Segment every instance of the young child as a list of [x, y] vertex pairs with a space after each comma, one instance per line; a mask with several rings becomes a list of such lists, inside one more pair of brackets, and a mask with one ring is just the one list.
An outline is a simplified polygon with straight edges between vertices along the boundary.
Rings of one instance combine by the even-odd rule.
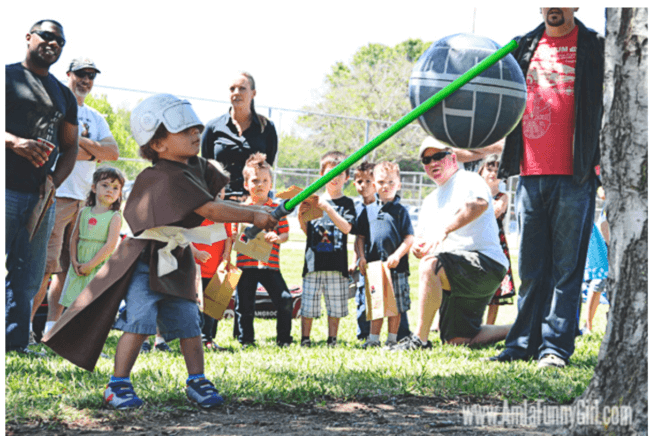
[[[398, 314], [388, 318], [388, 337], [386, 343], [388, 347], [396, 344], [401, 315], [410, 309], [410, 290], [408, 282], [409, 271], [408, 254], [414, 239], [414, 233], [409, 213], [405, 207], [400, 204], [400, 198], [396, 193], [401, 187], [399, 166], [390, 162], [381, 162], [374, 167], [374, 183], [377, 193], [378, 201], [367, 206], [358, 218], [358, 228], [357, 249], [361, 254], [359, 260], [359, 268], [362, 274], [366, 275], [366, 267], [368, 262], [380, 260], [386, 263], [391, 272], [391, 276]], [[379, 340], [383, 319], [372, 320], [367, 342], [363, 344], [363, 348], [380, 347]]]
[[[195, 259], [200, 267], [202, 280], [202, 285], [204, 292], [222, 262], [226, 262], [226, 270], [230, 271], [234, 267], [231, 263], [231, 252], [233, 243], [232, 234], [232, 225], [229, 223], [224, 223], [227, 239], [218, 241], [210, 244], [193, 243], [191, 246]], [[204, 313], [201, 313], [202, 323], [202, 341], [205, 348], [210, 351], [226, 351], [227, 349], [220, 346], [214, 341], [219, 321]], [[217, 167], [222, 173], [227, 174], [221, 165], [217, 161], [211, 160], [209, 162]], [[206, 218], [201, 224], [201, 226], [209, 226], [215, 223]], [[224, 200], [225, 188], [222, 188], [219, 195], [220, 200]]]
[[[355, 240], [354, 249], [353, 260], [349, 269], [350, 276], [356, 279], [356, 288], [355, 301], [357, 309], [357, 338], [361, 341], [365, 341], [369, 335], [370, 329], [370, 322], [366, 320], [365, 283], [365, 279], [364, 275], [358, 273], [358, 264], [359, 254], [357, 250], [358, 235]], [[356, 217], [359, 217], [366, 206], [376, 201], [373, 171], [375, 164], [370, 162], [363, 162], [358, 166], [354, 172], [354, 185], [360, 198], [354, 200]]]
[[107, 167], [100, 167], [94, 172], [92, 186], [86, 202], [87, 206], [83, 208], [79, 215], [72, 234], [70, 244], [70, 267], [64, 283], [60, 304], [66, 308], [70, 306], [109, 258], [117, 246], [120, 238], [120, 232], [122, 221], [120, 210], [122, 199], [122, 191], [125, 181], [123, 174], [117, 168]]
[[[583, 280], [583, 288], [587, 290], [586, 310], [587, 308], [586, 321], [581, 331], [582, 334], [586, 335], [590, 334], [593, 328], [593, 321], [600, 303], [602, 292], [606, 290], [606, 280], [608, 276], [609, 267], [608, 262], [608, 246], [610, 241], [609, 228], [606, 211], [606, 204], [604, 204], [599, 218], [594, 222], [587, 252], [587, 258]], [[597, 190], [597, 194], [600, 199], [605, 201], [605, 192], [601, 185]], [[578, 322], [579, 320], [580, 311], [578, 311]]]
[[142, 406], [129, 379], [143, 340], [156, 332], [157, 324], [166, 341], [179, 338], [188, 373], [186, 396], [205, 409], [224, 403], [214, 385], [204, 376], [204, 363], [196, 285], [196, 265], [189, 244], [193, 242], [213, 243], [218, 230], [199, 226], [205, 218], [215, 222], [249, 222], [262, 229], [272, 229], [278, 223], [266, 210], [215, 199], [229, 179], [198, 154], [203, 126], [188, 102], [168, 94], [159, 94], [146, 99], [133, 110], [130, 121], [133, 137], [140, 146], [141, 155], [154, 163], [138, 175], [124, 211], [124, 216], [135, 236], [122, 241], [115, 253], [44, 340], [54, 351], [81, 367], [93, 370], [122, 298], [126, 300], [126, 307], [113, 327], [124, 332], [117, 345], [114, 370], [104, 394], [104, 401], [118, 410]]
[[[259, 261], [241, 253], [237, 253], [237, 267], [243, 271], [237, 286], [237, 297], [236, 311], [239, 316], [239, 335], [238, 339], [244, 349], [255, 344], [254, 328], [253, 324], [255, 311], [256, 294], [258, 283], [263, 285], [277, 310], [276, 339], [277, 345], [281, 347], [289, 347], [293, 341], [291, 335], [292, 313], [292, 298], [281, 272], [279, 259], [280, 245], [288, 240], [289, 234], [289, 225], [286, 218], [282, 218], [274, 230], [266, 232], [264, 238], [267, 243], [272, 244], [271, 254], [268, 262]], [[266, 155], [262, 153], [255, 153], [248, 158], [243, 169], [244, 188], [251, 194], [244, 204], [275, 208], [279, 206], [269, 198], [269, 193], [272, 187], [272, 172], [271, 167], [266, 160]]]
[[[324, 213], [323, 217], [309, 221], [305, 220], [306, 203], [302, 203], [299, 209], [298, 216], [301, 228], [307, 236], [303, 274], [303, 290], [301, 306], [302, 324], [302, 333], [301, 346], [311, 347], [310, 335], [313, 319], [319, 317], [321, 312], [320, 295], [324, 293], [328, 317], [328, 333], [327, 346], [336, 347], [339, 319], [348, 315], [347, 305], [349, 284], [348, 278], [347, 237], [356, 221], [354, 202], [343, 194], [343, 188], [349, 176], [349, 168], [326, 183], [326, 194], [319, 197], [318, 206]], [[325, 175], [345, 159], [345, 155], [337, 150], [324, 154], [320, 161], [320, 176]]]
[[[509, 251], [503, 225], [503, 221], [508, 210], [508, 196], [504, 193], [499, 191], [499, 180], [497, 176], [499, 165], [499, 155], [493, 154], [487, 157], [481, 165], [477, 173], [485, 179], [490, 189], [493, 199], [493, 206], [499, 231], [499, 238], [504, 253], [510, 263]], [[494, 325], [497, 317], [499, 305], [512, 304], [512, 300], [515, 294], [515, 289], [511, 266], [509, 266], [506, 274], [501, 284], [488, 306], [488, 310], [486, 324], [490, 325]]]

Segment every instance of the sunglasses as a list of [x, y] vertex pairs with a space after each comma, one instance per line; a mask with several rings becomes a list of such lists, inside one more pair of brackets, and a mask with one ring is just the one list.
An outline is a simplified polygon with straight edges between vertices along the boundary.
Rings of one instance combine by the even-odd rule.
[[79, 70], [81, 71], [75, 71], [72, 73], [79, 78], [82, 79], [87, 77], [91, 80], [94, 80], [97, 74], [96, 72], [91, 72], [83, 71]]
[[435, 153], [431, 156], [421, 158], [421, 161], [423, 165], [427, 165], [433, 161], [439, 161], [443, 159], [448, 155], [451, 154], [449, 151], [443, 151]]
[[59, 46], [59, 47], [63, 48], [66, 42], [64, 38], [55, 34], [55, 33], [49, 31], [45, 31], [40, 30], [31, 32], [36, 34], [46, 42], [50, 42], [55, 40]]

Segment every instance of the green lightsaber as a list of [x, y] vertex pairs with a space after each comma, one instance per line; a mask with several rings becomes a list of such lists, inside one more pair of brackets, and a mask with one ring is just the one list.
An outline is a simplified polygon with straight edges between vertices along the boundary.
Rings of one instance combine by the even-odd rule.
[[[503, 58], [517, 48], [517, 42], [513, 40], [476, 65], [400, 119], [387, 129], [340, 163], [326, 174], [319, 178], [293, 198], [285, 201], [272, 214], [277, 220], [287, 215], [299, 204], [324, 186], [334, 178], [343, 172], [416, 119], [424, 114], [467, 83]], [[261, 229], [251, 225], [245, 232], [247, 237], [254, 238]]]

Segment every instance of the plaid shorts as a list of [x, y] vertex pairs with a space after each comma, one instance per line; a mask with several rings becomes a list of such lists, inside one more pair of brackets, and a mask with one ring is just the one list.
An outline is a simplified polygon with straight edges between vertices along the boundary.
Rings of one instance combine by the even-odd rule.
[[398, 273], [391, 270], [391, 277], [396, 303], [397, 310], [400, 314], [410, 310], [411, 301], [410, 300], [410, 289], [408, 281], [408, 275], [406, 272]]
[[321, 311], [320, 297], [322, 292], [324, 294], [327, 312], [329, 316], [336, 318], [341, 318], [348, 315], [348, 307], [349, 279], [343, 276], [341, 272], [333, 271], [319, 271], [306, 274], [303, 279], [303, 289], [301, 305], [301, 316], [309, 318], [316, 318], [320, 317]]

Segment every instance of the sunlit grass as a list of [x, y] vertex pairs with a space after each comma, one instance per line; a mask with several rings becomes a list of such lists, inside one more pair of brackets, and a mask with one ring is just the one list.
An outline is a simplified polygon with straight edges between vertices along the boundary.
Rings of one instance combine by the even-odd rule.
[[[314, 321], [312, 333], [313, 348], [305, 349], [296, 344], [282, 350], [275, 345], [275, 320], [257, 319], [255, 323], [257, 347], [243, 351], [232, 336], [233, 322], [229, 319], [220, 322], [216, 341], [233, 352], [205, 354], [205, 374], [213, 380], [228, 402], [246, 401], [266, 405], [275, 403], [300, 404], [335, 399], [391, 398], [398, 396], [433, 396], [447, 398], [470, 396], [476, 400], [491, 399], [510, 401], [539, 400], [566, 403], [580, 395], [586, 388], [592, 376], [605, 327], [608, 306], [601, 306], [596, 318], [594, 332], [588, 336], [578, 338], [571, 365], [562, 370], [552, 369], [538, 370], [535, 362], [498, 364], [479, 359], [499, 353], [504, 344], [478, 349], [441, 345], [437, 334], [431, 333], [434, 350], [394, 353], [380, 349], [362, 350], [356, 336], [356, 309], [352, 298], [349, 302], [350, 315], [340, 321], [339, 346], [333, 349], [326, 348], [327, 322], [325, 315]], [[113, 370], [113, 358], [120, 332], [111, 332], [104, 350], [112, 358], [100, 359], [94, 373], [80, 369], [50, 352], [49, 358], [39, 359], [11, 354], [6, 357], [5, 411], [7, 423], [35, 420], [50, 423], [96, 417], [102, 413], [102, 393]], [[170, 343], [174, 354], [155, 352], [138, 357], [132, 376], [135, 389], [150, 410], [184, 410], [189, 407], [184, 397], [183, 388], [187, 373], [178, 341]], [[301, 284], [304, 248], [283, 247], [281, 257], [283, 273], [288, 285]], [[411, 258], [411, 285], [412, 307], [409, 315], [413, 329], [417, 319], [417, 259]], [[512, 323], [516, 315], [516, 306], [500, 307], [497, 324]], [[298, 343], [300, 336], [300, 320], [294, 320], [291, 333]]]

